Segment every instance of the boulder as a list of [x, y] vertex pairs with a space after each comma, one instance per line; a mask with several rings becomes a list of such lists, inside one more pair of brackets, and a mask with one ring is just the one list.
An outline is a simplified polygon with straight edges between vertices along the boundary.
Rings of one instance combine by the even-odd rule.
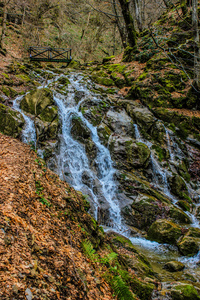
[[150, 227], [148, 231], [148, 237], [151, 241], [152, 240], [156, 241], [160, 243], [177, 244], [177, 240], [181, 237], [182, 233], [181, 231], [181, 227], [174, 223], [168, 220], [164, 219], [158, 219], [160, 220], [156, 220]]
[[175, 272], [183, 270], [185, 267], [186, 266], [182, 263], [177, 261], [169, 261], [171, 262], [167, 262], [164, 267], [165, 269], [171, 272]]
[[127, 136], [134, 137], [134, 132], [135, 132], [132, 119], [131, 119], [123, 108], [120, 112], [114, 110], [114, 109], [108, 111], [104, 119], [104, 123], [116, 134], [123, 136]]
[[140, 104], [136, 102], [135, 101], [133, 106], [133, 104], [128, 104], [127, 107], [127, 111], [128, 113], [135, 123], [139, 124], [141, 128], [142, 128], [145, 130], [149, 130], [156, 121], [157, 120], [147, 107], [145, 107]]
[[191, 221], [187, 214], [182, 211], [182, 210], [177, 208], [177, 207], [172, 206], [169, 211], [169, 215], [171, 219], [172, 218], [175, 221], [181, 224], [190, 224], [191, 222]]
[[193, 285], [181, 283], [182, 284], [177, 285], [172, 288], [171, 293], [172, 300], [199, 300], [200, 298], [200, 297], [197, 291]]
[[16, 138], [20, 137], [23, 126], [24, 126], [25, 122], [22, 115], [19, 112], [15, 111], [8, 107], [2, 104], [0, 104], [0, 132], [13, 137]]
[[178, 247], [181, 254], [187, 256], [193, 256], [197, 254], [199, 250], [199, 247], [200, 239], [192, 237], [187, 236], [183, 236], [185, 237], [178, 243]]
[[153, 139], [154, 140], [160, 143], [161, 144], [165, 143], [164, 142], [165, 133], [165, 129], [162, 122], [160, 121], [156, 121], [158, 122], [155, 122], [151, 128], [150, 133], [150, 134]]
[[109, 138], [112, 132], [108, 126], [106, 124], [102, 123], [97, 127], [97, 129], [98, 135], [100, 139], [105, 146], [107, 146]]
[[45, 108], [38, 117], [44, 122], [51, 122], [56, 119], [58, 120], [58, 110], [56, 106], [49, 106]]
[[126, 169], [130, 170], [134, 168], [141, 168], [141, 167], [145, 168], [148, 166], [150, 158], [150, 151], [148, 147], [145, 144], [136, 142], [132, 139], [128, 137], [117, 136], [113, 135], [110, 139], [109, 147], [111, 154], [112, 159], [115, 161], [118, 167], [122, 167]]
[[133, 226], [140, 229], [141, 230], [148, 230], [152, 223], [156, 221], [156, 219], [159, 215], [162, 216], [165, 211], [165, 206], [160, 203], [156, 198], [144, 195], [139, 195], [136, 200], [136, 201], [133, 202], [131, 206], [127, 206], [122, 209], [122, 214], [125, 220], [128, 225]]
[[71, 133], [73, 138], [83, 143], [85, 141], [90, 138], [90, 131], [81, 119], [81, 118], [77, 116], [73, 116], [72, 121]]
[[188, 196], [188, 190], [186, 185], [183, 179], [178, 175], [175, 175], [169, 178], [169, 183], [171, 191], [173, 194], [179, 197], [184, 198]]
[[20, 104], [21, 109], [27, 112], [28, 113], [35, 115], [38, 115], [42, 113], [47, 107], [52, 105], [54, 104], [53, 97], [53, 92], [47, 88], [42, 88], [40, 89], [34, 90], [29, 93], [25, 95]]

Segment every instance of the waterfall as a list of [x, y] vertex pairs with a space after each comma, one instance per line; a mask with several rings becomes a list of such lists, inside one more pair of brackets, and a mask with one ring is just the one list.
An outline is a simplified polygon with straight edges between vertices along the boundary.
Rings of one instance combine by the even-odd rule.
[[[155, 260], [162, 254], [162, 260], [168, 261], [174, 258], [174, 252], [171, 254], [169, 245], [161, 245], [156, 242], [149, 241], [141, 237], [131, 237], [127, 231], [128, 227], [124, 223], [121, 216], [120, 199], [118, 199], [118, 184], [114, 177], [116, 172], [109, 151], [100, 141], [97, 130], [84, 116], [80, 109], [80, 105], [90, 98], [94, 101], [101, 101], [101, 96], [90, 91], [88, 87], [89, 81], [84, 81], [82, 75], [77, 75], [71, 74], [69, 77], [70, 83], [67, 89], [68, 93], [66, 97], [60, 93], [54, 91], [54, 100], [57, 106], [62, 127], [62, 131], [59, 135], [59, 147], [56, 153], [57, 167], [57, 172], [61, 179], [66, 180], [77, 190], [82, 191], [83, 194], [87, 194], [92, 202], [92, 208], [95, 219], [100, 221], [101, 225], [105, 225], [115, 231], [124, 235], [130, 239], [133, 244], [138, 246], [141, 250], [146, 249], [151, 257]], [[173, 203], [173, 204], [179, 208], [176, 203], [178, 200], [171, 194], [167, 178], [171, 173], [161, 165], [152, 150], [152, 143], [144, 139], [141, 135], [138, 125], [134, 123], [135, 135], [136, 141], [144, 143], [151, 151], [151, 168], [153, 172], [153, 181]], [[90, 138], [96, 149], [96, 156], [93, 160], [92, 164], [87, 155], [84, 143], [81, 143], [73, 137], [71, 131], [73, 118], [77, 118], [87, 129], [90, 134]], [[36, 133], [33, 119], [20, 109], [20, 102], [23, 96], [16, 97], [12, 107], [23, 115], [25, 122], [25, 127], [22, 133], [22, 138], [24, 142], [28, 143], [32, 142], [36, 145]], [[171, 162], [173, 162], [177, 153], [182, 154], [174, 138], [166, 128], [167, 145], [169, 150]], [[193, 258], [186, 258], [180, 257], [179, 260], [184, 262], [190, 267], [194, 267], [199, 258], [199, 254]], [[186, 212], [192, 222], [191, 226], [199, 228], [199, 222], [192, 213]], [[101, 222], [100, 216], [102, 207], [107, 211], [106, 221]], [[81, 101], [77, 104], [76, 99], [76, 93], [77, 91], [82, 93]], [[53, 80], [50, 80], [44, 85], [49, 87], [54, 84]], [[58, 80], [59, 76], [55, 76], [54, 81]]]
[[20, 102], [23, 97], [24, 96], [18, 96], [13, 102], [13, 108], [17, 111], [21, 113], [25, 121], [25, 127], [22, 132], [22, 141], [25, 143], [29, 143], [27, 144], [33, 143], [34, 147], [36, 147], [36, 131], [35, 127], [34, 122], [31, 118], [32, 117], [27, 116], [20, 108]]
[[[122, 230], [122, 223], [119, 203], [116, 195], [117, 185], [114, 179], [115, 170], [112, 165], [112, 162], [109, 151], [100, 141], [97, 133], [97, 129], [91, 124], [87, 120], [79, 109], [82, 102], [87, 99], [89, 91], [84, 84], [80, 83], [82, 76], [80, 76], [76, 79], [72, 77], [71, 84], [68, 88], [69, 91], [67, 99], [63, 100], [59, 94], [54, 93], [54, 100], [58, 107], [60, 117], [62, 124], [62, 130], [60, 151], [57, 157], [58, 159], [59, 176], [64, 179], [63, 176], [68, 169], [72, 178], [72, 184], [76, 190], [84, 191], [88, 191], [92, 197], [95, 205], [95, 218], [98, 219], [98, 210], [100, 207], [100, 197], [95, 191], [95, 182], [98, 182], [100, 187], [100, 193], [109, 205], [109, 219], [110, 217], [109, 225], [117, 230]], [[96, 172], [91, 169], [89, 161], [84, 146], [72, 138], [71, 133], [72, 121], [73, 117], [79, 118], [89, 130], [91, 134], [91, 138], [97, 150], [97, 156], [95, 160]], [[83, 98], [77, 105], [75, 101], [75, 92], [76, 90], [83, 92]], [[87, 184], [82, 181], [84, 174], [88, 174], [89, 178], [93, 182], [92, 186], [88, 182]], [[93, 96], [93, 100], [99, 100], [94, 94]]]

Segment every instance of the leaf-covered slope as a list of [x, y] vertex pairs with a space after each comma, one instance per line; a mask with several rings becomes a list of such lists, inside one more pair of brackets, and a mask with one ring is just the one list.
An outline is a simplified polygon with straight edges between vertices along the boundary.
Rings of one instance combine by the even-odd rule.
[[[58, 176], [46, 168], [44, 164], [30, 148], [17, 140], [0, 134], [0, 187], [0, 249], [1, 257], [0, 268], [1, 272], [0, 291], [0, 299], [24, 299], [25, 295], [29, 299], [105, 299], [125, 299], [123, 295], [129, 295], [129, 299], [150, 299], [154, 286], [151, 282], [155, 280], [151, 267], [144, 257], [137, 252], [132, 245], [127, 248], [123, 237], [118, 236], [122, 247], [115, 248], [113, 238], [105, 237], [103, 232], [96, 222], [87, 212], [89, 205], [82, 194], [77, 192], [66, 183], [60, 180]], [[128, 263], [131, 258], [132, 264]]]

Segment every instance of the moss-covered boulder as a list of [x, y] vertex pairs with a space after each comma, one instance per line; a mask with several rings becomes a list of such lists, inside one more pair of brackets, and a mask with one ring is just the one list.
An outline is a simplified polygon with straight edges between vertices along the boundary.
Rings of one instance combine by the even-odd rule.
[[56, 106], [48, 106], [48, 107], [44, 109], [38, 117], [43, 121], [46, 122], [51, 122], [55, 120], [56, 118], [58, 121], [58, 110]]
[[63, 85], [68, 86], [70, 83], [69, 79], [67, 77], [63, 76], [61, 76], [58, 80], [59, 83]]
[[8, 107], [2, 104], [0, 104], [0, 132], [13, 137], [16, 138], [20, 137], [21, 132], [25, 122], [22, 115], [19, 112], [15, 111]]
[[108, 86], [113, 86], [115, 85], [114, 81], [110, 78], [106, 77], [101, 77], [97, 75], [93, 75], [92, 78], [93, 81], [98, 84], [106, 86], [110, 87]]
[[177, 208], [177, 207], [172, 206], [169, 211], [169, 215], [171, 219], [172, 218], [175, 222], [177, 222], [181, 224], [190, 224], [191, 222], [191, 221], [187, 214], [182, 211], [182, 210]]
[[44, 88], [40, 89], [34, 90], [27, 94], [25, 96], [22, 100], [20, 104], [21, 109], [22, 109], [27, 112], [34, 115], [38, 115], [42, 113], [47, 107], [53, 105], [54, 103], [53, 99], [53, 95], [52, 91], [46, 88]]
[[174, 223], [168, 220], [164, 219], [158, 219], [160, 220], [156, 220], [150, 227], [148, 231], [148, 238], [151, 240], [156, 241], [162, 243], [176, 244], [178, 239], [182, 236], [181, 227]]
[[179, 200], [179, 202], [178, 200], [176, 204], [184, 211], [188, 211], [189, 213], [190, 209], [190, 205], [187, 201], [183, 200]]
[[178, 247], [181, 254], [187, 256], [193, 256], [197, 254], [199, 250], [200, 239], [192, 237], [186, 236], [178, 243]]
[[150, 156], [150, 151], [148, 147], [145, 144], [136, 142], [132, 139], [128, 137], [116, 136], [113, 135], [110, 139], [109, 148], [113, 159], [116, 163], [118, 167], [123, 167], [129, 170], [133, 168], [141, 168], [141, 167], [145, 168], [149, 164]]
[[85, 142], [86, 140], [90, 138], [90, 131], [81, 119], [81, 118], [77, 116], [73, 116], [72, 121], [71, 133], [73, 137], [81, 142]]
[[131, 206], [125, 206], [122, 210], [122, 214], [125, 220], [127, 225], [133, 226], [142, 230], [148, 230], [152, 223], [156, 221], [156, 220], [159, 216], [161, 217], [166, 212], [165, 209], [165, 205], [164, 205], [158, 200], [156, 198], [145, 195], [142, 195], [137, 197], [137, 199], [133, 202]]
[[137, 123], [142, 128], [146, 130], [149, 130], [156, 121], [156, 119], [154, 116], [147, 107], [145, 107], [140, 104], [136, 102], [133, 103], [135, 104], [128, 104], [126, 109], [131, 118], [133, 119], [134, 123]]
[[200, 238], [200, 229], [198, 228], [193, 227], [189, 228], [189, 229], [186, 235], [187, 236], [198, 238]]
[[98, 127], [97, 129], [98, 133], [98, 135], [100, 139], [105, 146], [107, 146], [109, 138], [112, 133], [111, 129], [105, 124], [102, 122]]
[[132, 119], [130, 118], [124, 109], [117, 111], [114, 109], [110, 109], [107, 113], [103, 121], [115, 134], [118, 134], [122, 136], [129, 136], [134, 137], [134, 132], [135, 132]]
[[183, 270], [185, 267], [186, 266], [182, 263], [177, 261], [169, 261], [171, 262], [167, 262], [164, 266], [165, 269], [171, 272], [175, 272]]
[[184, 181], [180, 176], [176, 174], [176, 175], [173, 176], [169, 178], [169, 183], [171, 191], [173, 194], [181, 198], [188, 198], [188, 190], [186, 185]]
[[199, 300], [200, 298], [200, 297], [197, 291], [194, 286], [189, 284], [185, 284], [181, 283], [182, 284], [177, 285], [172, 288], [171, 293], [172, 300]]
[[165, 143], [164, 142], [165, 133], [165, 129], [162, 122], [161, 121], [157, 121], [156, 123], [155, 121], [155, 125], [154, 123], [150, 130], [150, 134], [153, 139], [161, 144]]

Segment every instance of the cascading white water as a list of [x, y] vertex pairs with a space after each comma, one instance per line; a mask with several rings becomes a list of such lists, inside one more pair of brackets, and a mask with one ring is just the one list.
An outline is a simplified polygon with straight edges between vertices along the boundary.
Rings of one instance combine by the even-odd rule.
[[13, 102], [13, 108], [17, 111], [21, 113], [25, 121], [25, 127], [22, 132], [22, 141], [25, 143], [29, 143], [27, 144], [33, 143], [34, 147], [36, 146], [36, 132], [34, 122], [31, 118], [24, 113], [20, 108], [20, 102], [23, 97], [24, 96], [18, 96]]
[[[75, 189], [82, 191], [88, 190], [95, 204], [95, 216], [97, 220], [98, 208], [100, 207], [99, 196], [95, 193], [93, 188], [83, 182], [83, 178], [84, 174], [88, 174], [91, 179], [100, 183], [100, 192], [109, 204], [109, 210], [110, 226], [121, 231], [122, 227], [122, 224], [119, 205], [116, 194], [116, 184], [114, 180], [114, 175], [115, 171], [112, 165], [112, 161], [108, 149], [100, 143], [96, 128], [86, 120], [79, 109], [80, 105], [89, 95], [88, 90], [84, 84], [80, 83], [82, 76], [79, 76], [76, 80], [73, 76], [71, 79], [71, 84], [69, 87], [69, 92], [66, 101], [64, 102], [60, 95], [55, 93], [54, 99], [59, 109], [59, 114], [62, 121], [62, 132], [60, 150], [58, 157], [59, 167], [59, 174], [61, 178], [68, 169], [72, 178], [72, 184]], [[97, 167], [97, 172], [94, 172], [91, 168], [84, 146], [72, 138], [71, 133], [72, 121], [73, 117], [79, 118], [89, 130], [91, 134], [91, 138], [97, 149], [97, 156], [95, 162]], [[79, 104], [76, 104], [75, 99], [75, 91], [81, 91], [85, 95]], [[93, 100], [95, 100], [95, 96], [93, 94]], [[98, 101], [97, 97], [95, 101]]]
[[[110, 222], [106, 223], [114, 230], [123, 234], [127, 228], [123, 223], [121, 218], [119, 201], [117, 198], [117, 184], [114, 178], [115, 170], [113, 166], [109, 151], [106, 147], [101, 144], [98, 135], [97, 130], [83, 115], [79, 109], [81, 104], [88, 98], [92, 97], [94, 101], [99, 101], [98, 96], [90, 92], [85, 83], [82, 82], [84, 77], [71, 74], [69, 78], [71, 83], [68, 87], [68, 95], [66, 99], [60, 93], [54, 93], [54, 99], [58, 107], [60, 118], [62, 125], [62, 132], [60, 135], [60, 145], [59, 152], [57, 156], [58, 163], [58, 167], [57, 171], [61, 178], [65, 179], [70, 174], [71, 183], [75, 189], [80, 190], [85, 194], [87, 194], [93, 199], [94, 205], [94, 214], [96, 219], [98, 219], [98, 210], [106, 200], [109, 213]], [[85, 150], [84, 146], [72, 137], [71, 132], [72, 121], [74, 117], [80, 119], [85, 125], [90, 132], [91, 138], [97, 150], [97, 155], [95, 159], [95, 168], [91, 166]], [[177, 200], [171, 195], [167, 181], [168, 171], [161, 167], [151, 150], [151, 161], [154, 172], [154, 180], [160, 186], [163, 191], [172, 201], [175, 206]], [[13, 104], [13, 108], [22, 113], [26, 123], [25, 129], [23, 131], [23, 141], [28, 143], [32, 141], [36, 143], [36, 135], [33, 120], [20, 109], [19, 104], [22, 97], [18, 97]], [[148, 241], [144, 238], [130, 237], [126, 231], [125, 235], [130, 238], [133, 244], [138, 245], [142, 248], [147, 249], [151, 256], [154, 253], [165, 255], [168, 251], [166, 247], [155, 242]], [[152, 143], [143, 139], [141, 136], [138, 126], [134, 123], [136, 140], [145, 144], [151, 149]], [[187, 263], [189, 267], [194, 266], [199, 258], [199, 254], [194, 258], [187, 259]], [[77, 105], [75, 98], [76, 91], [83, 92], [83, 97]], [[193, 214], [187, 213], [192, 220], [194, 226], [199, 227]], [[171, 162], [175, 156], [173, 152], [175, 145], [171, 149]], [[168, 147], [173, 142], [171, 136], [168, 136]], [[52, 80], [46, 83], [45, 86], [52, 83]], [[87, 174], [87, 180], [82, 180]], [[186, 261], [182, 256], [180, 259]], [[170, 256], [169, 252], [168, 261]]]

